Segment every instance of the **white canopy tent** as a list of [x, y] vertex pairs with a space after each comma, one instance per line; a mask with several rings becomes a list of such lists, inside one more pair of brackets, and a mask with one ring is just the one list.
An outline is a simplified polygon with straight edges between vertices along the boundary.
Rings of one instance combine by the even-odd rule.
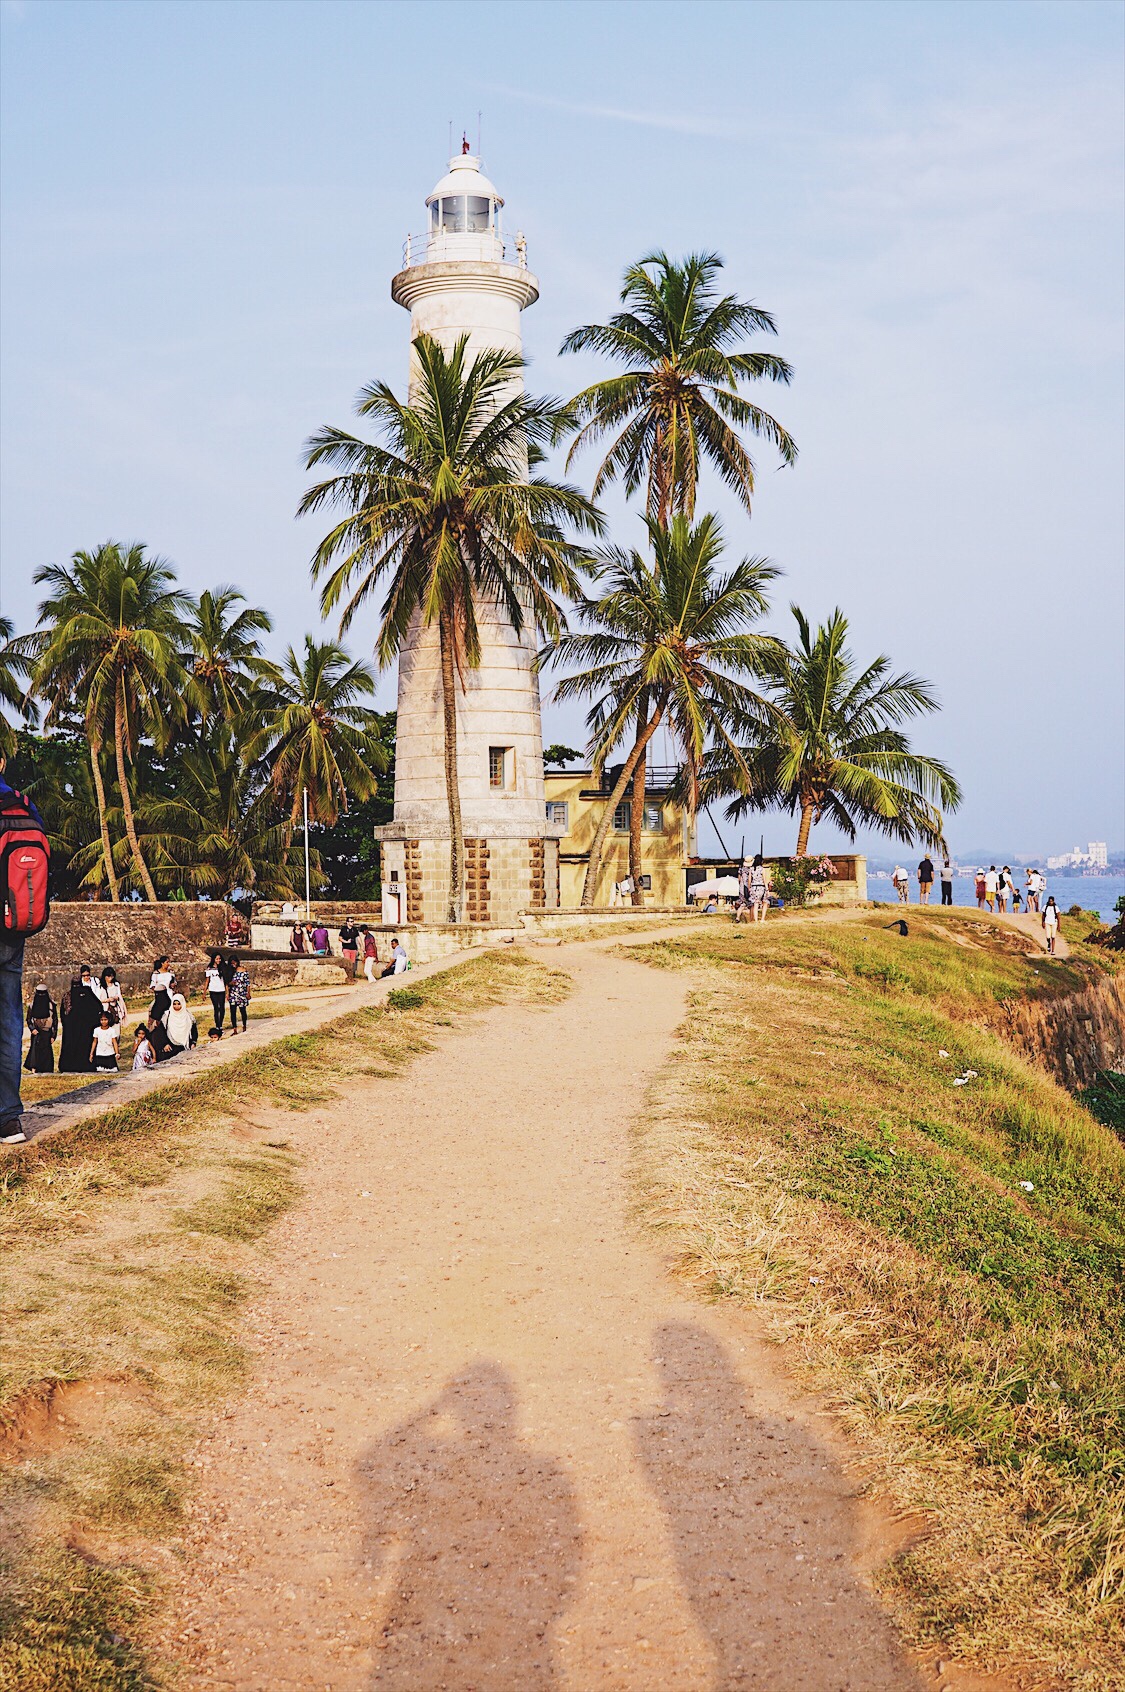
[[736, 876], [721, 876], [692, 884], [689, 890], [692, 899], [713, 895], [724, 897], [734, 897], [738, 895], [740, 885]]

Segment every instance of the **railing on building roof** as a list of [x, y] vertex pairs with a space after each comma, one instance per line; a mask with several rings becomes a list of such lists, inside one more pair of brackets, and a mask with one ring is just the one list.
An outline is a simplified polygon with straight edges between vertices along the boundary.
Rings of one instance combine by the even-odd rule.
[[447, 241], [474, 241], [480, 243], [480, 250], [466, 253], [467, 257], [484, 258], [491, 262], [510, 264], [524, 270], [528, 269], [526, 245], [522, 238], [482, 231], [478, 232], [425, 232], [408, 235], [404, 241], [402, 267], [406, 269], [432, 262], [441, 262], [460, 256], [447, 248]]

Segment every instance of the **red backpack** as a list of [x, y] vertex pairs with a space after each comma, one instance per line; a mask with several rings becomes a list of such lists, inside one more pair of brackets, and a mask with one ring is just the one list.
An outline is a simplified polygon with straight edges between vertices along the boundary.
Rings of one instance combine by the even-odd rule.
[[32, 936], [44, 928], [50, 916], [50, 848], [47, 836], [25, 795], [13, 791], [0, 796], [0, 897], [3, 907], [3, 920], [0, 926], [0, 937], [17, 940]]

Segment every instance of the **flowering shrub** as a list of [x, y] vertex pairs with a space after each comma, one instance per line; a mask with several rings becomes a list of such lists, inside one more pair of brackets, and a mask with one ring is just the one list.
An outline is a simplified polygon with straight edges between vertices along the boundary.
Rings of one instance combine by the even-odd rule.
[[812, 898], [818, 897], [824, 885], [836, 875], [834, 861], [826, 855], [807, 856], [780, 860], [771, 868], [771, 891], [787, 904], [803, 906]]

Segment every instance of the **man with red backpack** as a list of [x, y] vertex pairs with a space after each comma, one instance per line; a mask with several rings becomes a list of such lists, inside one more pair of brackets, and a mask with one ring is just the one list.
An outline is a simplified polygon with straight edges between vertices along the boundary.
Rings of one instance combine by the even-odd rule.
[[3, 776], [4, 760], [0, 757], [0, 1144], [9, 1145], [24, 1143], [20, 1089], [24, 1015], [22, 984], [23, 955], [26, 938], [42, 929], [48, 921], [50, 850], [43, 821], [32, 801], [10, 787]]

